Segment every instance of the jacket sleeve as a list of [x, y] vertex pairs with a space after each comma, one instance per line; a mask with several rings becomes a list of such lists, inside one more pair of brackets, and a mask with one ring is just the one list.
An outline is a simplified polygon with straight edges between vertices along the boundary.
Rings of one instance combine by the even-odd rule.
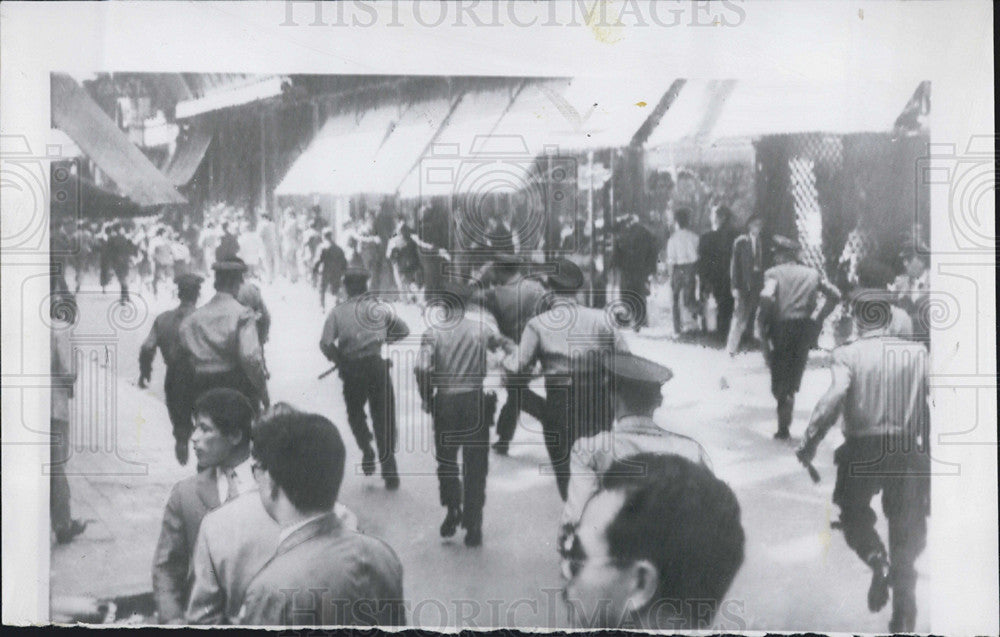
[[152, 574], [154, 597], [160, 622], [164, 623], [183, 618], [191, 555], [191, 547], [187, 546], [181, 509], [180, 493], [176, 485], [171, 493], [164, 513], [159, 540], [155, 550]]
[[744, 269], [742, 261], [742, 256], [745, 251], [746, 243], [741, 238], [737, 238], [734, 243], [730, 266], [731, 289], [741, 290], [745, 289], [744, 281], [745, 277]]
[[193, 582], [190, 596], [185, 615], [185, 620], [188, 624], [213, 625], [224, 623], [224, 618], [226, 597], [225, 592], [218, 579], [217, 571], [203, 525], [199, 532], [192, 562]]
[[256, 323], [253, 319], [253, 312], [248, 310], [246, 316], [241, 317], [238, 327], [238, 339], [239, 355], [241, 367], [253, 386], [262, 394], [266, 394], [266, 377], [264, 369], [262, 350], [260, 345]]

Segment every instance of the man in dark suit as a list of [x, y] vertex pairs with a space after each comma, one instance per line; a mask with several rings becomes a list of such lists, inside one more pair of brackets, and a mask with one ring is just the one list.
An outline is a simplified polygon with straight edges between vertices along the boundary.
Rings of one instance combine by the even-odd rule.
[[247, 398], [237, 391], [229, 388], [216, 388], [202, 394], [194, 405], [194, 430], [191, 438], [201, 471], [177, 483], [171, 493], [165, 509], [160, 536], [155, 553], [152, 574], [155, 602], [160, 623], [182, 623], [192, 581], [192, 557], [201, 522], [208, 512], [254, 487], [249, 457], [250, 429], [254, 411]]
[[763, 283], [763, 249], [761, 235], [763, 220], [755, 214], [747, 223], [747, 232], [736, 239], [733, 245], [730, 269], [731, 291], [735, 301], [734, 316], [729, 331], [727, 343], [727, 352], [733, 357], [738, 351], [742, 341], [753, 336], [754, 320]]
[[394, 551], [382, 540], [347, 530], [333, 510], [344, 473], [345, 447], [336, 427], [321, 415], [290, 412], [266, 417], [255, 426], [253, 433], [253, 472], [258, 483], [260, 499], [266, 511], [281, 527], [276, 553], [256, 575], [248, 586], [239, 619], [243, 625], [348, 625], [393, 626], [406, 624], [402, 594], [402, 567]]
[[737, 233], [731, 228], [732, 212], [727, 206], [718, 206], [712, 213], [712, 230], [701, 236], [699, 243], [698, 272], [702, 285], [702, 304], [706, 301], [709, 295], [714, 296], [717, 308], [716, 321], [716, 335], [724, 340], [728, 335], [734, 308], [734, 299], [731, 289], [731, 276], [730, 269], [732, 260], [733, 246]]
[[620, 289], [623, 301], [627, 307], [634, 308], [634, 320], [631, 325], [636, 329], [648, 325], [647, 304], [647, 297], [649, 293], [649, 277], [656, 272], [658, 255], [660, 250], [653, 233], [641, 223], [636, 215], [630, 215], [626, 225], [620, 232], [615, 242], [615, 262], [620, 271], [621, 279]]

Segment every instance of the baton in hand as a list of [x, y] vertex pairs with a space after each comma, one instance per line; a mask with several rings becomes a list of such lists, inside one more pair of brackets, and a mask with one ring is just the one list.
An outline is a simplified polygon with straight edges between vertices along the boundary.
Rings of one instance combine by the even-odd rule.
[[812, 464], [811, 462], [807, 463], [804, 463], [804, 465], [809, 474], [810, 477], [814, 483], [819, 483], [821, 479], [819, 473]]
[[335, 364], [327, 370], [322, 373], [318, 376], [318, 379], [323, 379], [331, 374], [338, 369], [338, 366], [339, 365]]

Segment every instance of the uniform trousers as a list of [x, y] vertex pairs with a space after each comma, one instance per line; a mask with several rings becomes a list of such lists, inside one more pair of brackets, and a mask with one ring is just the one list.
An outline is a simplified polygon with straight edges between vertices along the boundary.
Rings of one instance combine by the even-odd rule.
[[343, 276], [341, 275], [328, 274], [324, 271], [321, 275], [319, 290], [321, 307], [325, 309], [325, 297], [328, 290], [333, 297], [335, 301], [340, 290]]
[[683, 328], [681, 311], [682, 303], [691, 312], [697, 312], [695, 295], [696, 281], [696, 263], [674, 265], [671, 278], [672, 302], [672, 311], [673, 325], [675, 334], [681, 334]]
[[194, 400], [194, 385], [192, 384], [193, 374], [190, 368], [180, 361], [167, 366], [164, 384], [165, 401], [172, 426], [175, 442], [187, 445], [193, 430], [192, 415]]
[[[394, 455], [397, 435], [395, 397], [389, 369], [390, 362], [378, 356], [367, 356], [362, 358], [342, 361], [338, 368], [343, 385], [343, 392], [350, 428], [361, 451], [369, 449], [374, 436], [383, 478], [397, 476], [397, 469]], [[368, 428], [364, 409], [367, 403], [371, 414], [372, 430]]]
[[504, 378], [503, 384], [507, 394], [506, 400], [500, 411], [497, 422], [497, 431], [498, 437], [501, 442], [509, 443], [512, 439], [516, 428], [519, 412], [523, 411], [542, 422], [545, 415], [545, 401], [543, 397], [528, 388], [531, 378], [508, 375]]
[[795, 395], [799, 390], [802, 378], [815, 335], [814, 329], [815, 321], [807, 318], [778, 321], [771, 327], [767, 336], [771, 342], [772, 349], [768, 363], [771, 375], [771, 391], [777, 402], [778, 427], [780, 432], [787, 432], [791, 424], [793, 417]]
[[[433, 400], [434, 436], [440, 499], [442, 505], [451, 508], [461, 507], [463, 514], [463, 526], [468, 529], [481, 527], [489, 453], [489, 424], [484, 412], [485, 396], [481, 389], [456, 393], [437, 393]], [[462, 455], [461, 471], [458, 465], [459, 449]]]
[[[889, 580], [893, 590], [893, 611], [890, 629], [895, 632], [913, 632], [916, 614], [915, 590], [916, 578], [914, 562], [926, 546], [927, 524], [926, 519], [930, 511], [930, 470], [929, 455], [895, 438], [884, 436], [849, 437], [836, 451], [837, 478], [832, 501], [840, 507], [840, 524], [846, 543], [867, 563], [872, 564], [874, 559], [889, 557]], [[888, 523], [889, 554], [875, 528], [876, 514], [871, 505], [871, 499], [882, 491], [882, 509]]]
[[621, 276], [620, 291], [625, 307], [634, 308], [635, 314], [632, 326], [637, 327], [648, 325], [647, 297], [649, 293], [648, 276], [643, 273], [636, 273], [623, 271]]
[[542, 420], [544, 438], [561, 498], [566, 501], [570, 474], [570, 457], [573, 444], [580, 438], [589, 437], [610, 429], [613, 421], [613, 404], [611, 394], [603, 377], [593, 378], [574, 378], [568, 385], [560, 381], [560, 377], [546, 377], [545, 416]]

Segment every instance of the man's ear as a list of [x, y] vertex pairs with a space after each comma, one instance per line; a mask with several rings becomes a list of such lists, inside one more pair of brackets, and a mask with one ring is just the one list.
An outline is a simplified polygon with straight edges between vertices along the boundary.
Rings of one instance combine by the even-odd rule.
[[659, 584], [659, 570], [650, 560], [640, 560], [633, 563], [629, 568], [630, 590], [628, 600], [630, 607], [639, 610], [646, 608], [655, 598]]

